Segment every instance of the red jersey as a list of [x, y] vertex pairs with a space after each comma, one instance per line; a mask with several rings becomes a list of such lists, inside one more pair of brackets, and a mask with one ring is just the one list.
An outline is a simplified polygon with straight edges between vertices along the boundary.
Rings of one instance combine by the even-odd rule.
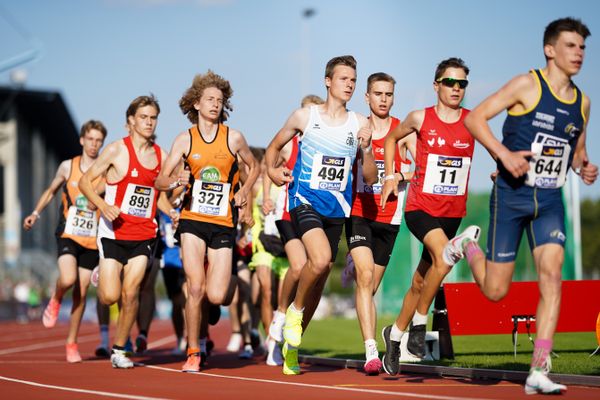
[[[391, 196], [386, 204], [385, 210], [381, 210], [380, 201], [382, 188], [384, 181], [385, 174], [384, 161], [384, 143], [387, 136], [400, 122], [397, 118], [392, 117], [391, 125], [386, 135], [381, 138], [372, 140], [372, 145], [374, 157], [378, 172], [378, 182], [373, 185], [367, 185], [362, 174], [362, 164], [358, 160], [354, 163], [353, 170], [353, 191], [355, 194], [352, 207], [351, 215], [366, 218], [374, 221], [396, 225], [401, 224], [402, 210], [407, 182], [400, 183], [398, 197]], [[408, 172], [410, 161], [406, 161], [401, 158], [399, 152], [396, 151], [394, 161], [394, 172]]]
[[407, 197], [406, 212], [410, 211], [421, 210], [435, 217], [464, 217], [466, 213], [466, 205], [470, 167], [474, 149], [474, 140], [464, 125], [464, 119], [470, 111], [463, 108], [459, 120], [454, 123], [446, 123], [440, 120], [433, 106], [425, 109], [425, 117], [421, 128], [417, 135], [417, 142], [415, 174], [411, 182]]
[[151, 169], [147, 169], [139, 162], [132, 144], [130, 137], [125, 137], [123, 141], [127, 148], [129, 156], [129, 164], [127, 172], [121, 180], [113, 183], [107, 181], [106, 185], [105, 198], [106, 204], [118, 206], [121, 211], [118, 218], [111, 222], [101, 216], [98, 232], [98, 236], [111, 239], [141, 241], [156, 238], [157, 224], [155, 218], [157, 204], [158, 192], [154, 187], [155, 181], [161, 169], [161, 150], [155, 143], [153, 147], [157, 157], [157, 165]]
[[[292, 221], [289, 213], [288, 198], [288, 190], [289, 184], [285, 184], [285, 189], [280, 191], [278, 198], [276, 202], [275, 211], [276, 220]], [[298, 156], [299, 135], [296, 135], [292, 140], [292, 148], [290, 156], [285, 165], [286, 168], [291, 171], [293, 170]]]

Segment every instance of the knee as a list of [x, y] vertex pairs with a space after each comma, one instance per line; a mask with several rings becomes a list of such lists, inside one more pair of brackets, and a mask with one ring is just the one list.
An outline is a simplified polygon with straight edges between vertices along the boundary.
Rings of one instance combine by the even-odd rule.
[[497, 302], [501, 301], [507, 294], [508, 292], [508, 287], [500, 286], [495, 286], [485, 291], [485, 295], [490, 301]]
[[319, 274], [319, 275], [325, 272], [326, 272], [329, 267], [330, 261], [330, 256], [332, 256], [328, 253], [326, 254], [320, 254], [311, 259], [311, 267], [314, 273]]
[[98, 298], [102, 304], [109, 305], [111, 305], [115, 303], [119, 300], [119, 295], [120, 294], [115, 291], [106, 291], [101, 289], [103, 288], [99, 288], [98, 293]]
[[123, 305], [127, 305], [135, 303], [139, 298], [139, 291], [125, 288], [123, 290], [121, 301]]
[[76, 280], [76, 276], [60, 276], [59, 281], [60, 279], [60, 285], [64, 288], [70, 288], [75, 284]]
[[364, 288], [371, 288], [373, 284], [373, 271], [371, 270], [361, 270], [357, 269], [356, 272], [356, 279], [357, 287]]
[[206, 294], [205, 285], [201, 284], [193, 284], [193, 285], [188, 282], [188, 299], [193, 302], [198, 304], [205, 295]]
[[210, 303], [214, 305], [222, 305], [225, 303], [226, 297], [226, 293], [224, 292], [220, 292], [208, 290], [207, 293], [207, 298]]
[[301, 262], [296, 262], [294, 263], [290, 263], [290, 267], [287, 272], [287, 274], [291, 274], [292, 277], [294, 281], [298, 281], [299, 280], [302, 269], [305, 264], [305, 262], [299, 263]]

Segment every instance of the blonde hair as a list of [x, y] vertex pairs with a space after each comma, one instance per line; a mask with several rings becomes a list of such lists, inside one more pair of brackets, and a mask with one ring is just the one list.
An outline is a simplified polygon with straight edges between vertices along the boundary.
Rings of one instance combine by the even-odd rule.
[[180, 108], [183, 114], [187, 115], [188, 119], [194, 124], [198, 124], [198, 113], [194, 106], [201, 98], [205, 89], [212, 87], [219, 89], [223, 95], [223, 106], [221, 114], [219, 118], [220, 122], [226, 121], [229, 114], [228, 112], [233, 110], [229, 100], [232, 97], [233, 93], [230, 83], [219, 75], [210, 70], [205, 74], [197, 74], [194, 78], [191, 86], [185, 92], [179, 102]]

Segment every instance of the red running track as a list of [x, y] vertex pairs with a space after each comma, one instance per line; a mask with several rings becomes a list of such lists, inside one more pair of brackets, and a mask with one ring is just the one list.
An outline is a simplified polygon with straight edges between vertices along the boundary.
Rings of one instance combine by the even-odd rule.
[[[68, 364], [65, 360], [64, 342], [68, 325], [60, 323], [53, 329], [45, 329], [40, 322], [26, 324], [0, 323], [0, 398], [5, 399], [96, 399], [104, 397], [126, 399], [181, 399], [200, 398], [234, 400], [243, 399], [303, 400], [322, 399], [366, 400], [385, 398], [398, 398], [444, 400], [473, 399], [506, 399], [533, 398], [525, 395], [521, 385], [502, 381], [478, 381], [466, 379], [411, 375], [392, 377], [382, 374], [375, 377], [367, 376], [356, 370], [304, 365], [300, 376], [286, 376], [281, 373], [281, 368], [265, 366], [263, 358], [243, 361], [224, 350], [229, 336], [228, 321], [222, 321], [210, 331], [216, 347], [202, 372], [195, 374], [180, 373], [184, 358], [169, 354], [176, 342], [169, 321], [155, 321], [150, 332], [149, 350], [145, 355], [133, 358], [139, 365], [131, 370], [114, 370], [107, 359], [98, 359], [93, 354], [98, 341], [98, 330], [95, 324], [83, 324], [80, 333], [79, 348], [83, 358], [81, 364]], [[563, 399], [600, 399], [600, 388], [570, 386]]]

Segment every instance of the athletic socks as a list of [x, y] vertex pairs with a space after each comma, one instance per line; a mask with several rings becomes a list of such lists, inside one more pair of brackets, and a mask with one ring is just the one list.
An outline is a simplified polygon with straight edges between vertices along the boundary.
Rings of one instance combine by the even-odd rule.
[[299, 310], [296, 307], [293, 301], [290, 306], [290, 309], [295, 312], [298, 313], [303, 313], [304, 309], [305, 309], [304, 307]]
[[470, 264], [473, 258], [479, 255], [483, 256], [483, 253], [477, 242], [470, 240], [468, 240], [464, 247], [464, 253], [466, 257], [469, 264]]
[[100, 325], [100, 332], [101, 346], [105, 348], [109, 348], [109, 326], [107, 325]]
[[553, 341], [549, 339], [536, 339], [534, 342], [534, 348], [531, 365], [531, 369], [543, 369], [546, 363], [548, 357], [552, 349]]
[[377, 344], [375, 340], [373, 339], [369, 339], [364, 342], [365, 348], [366, 362], [370, 361], [372, 359], [379, 358], [379, 354], [377, 348]]
[[404, 331], [400, 330], [394, 322], [391, 327], [390, 336], [391, 341], [400, 342], [402, 337], [404, 333]]
[[200, 352], [202, 353], [206, 353], [206, 350], [207, 338], [200, 338], [199, 342]]
[[419, 313], [418, 311], [415, 311], [415, 313], [412, 320], [413, 325], [426, 325], [427, 323], [427, 314], [424, 315]]

